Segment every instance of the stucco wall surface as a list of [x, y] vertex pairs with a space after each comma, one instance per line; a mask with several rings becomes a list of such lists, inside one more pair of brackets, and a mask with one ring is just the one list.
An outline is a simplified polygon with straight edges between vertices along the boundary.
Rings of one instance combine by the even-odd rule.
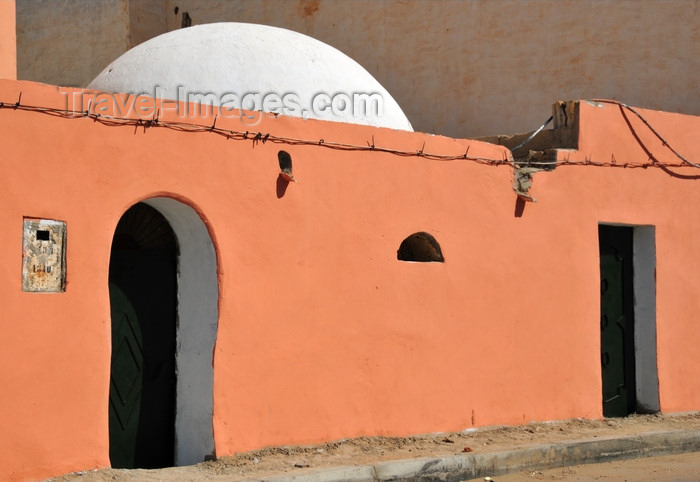
[[[210, 231], [218, 264], [218, 330], [214, 356], [214, 437], [218, 456], [271, 445], [303, 444], [363, 435], [401, 435], [575, 417], [601, 418], [599, 222], [656, 226], [658, 361], [661, 411], [670, 412], [700, 408], [698, 301], [700, 225], [694, 208], [700, 201], [696, 169], [676, 169], [676, 176], [655, 168], [639, 169], [567, 166], [535, 175], [533, 194], [539, 200], [518, 213], [510, 167], [481, 165], [467, 160], [440, 161], [376, 151], [354, 151], [262, 141], [265, 132], [282, 137], [388, 148], [503, 160], [505, 148], [480, 142], [322, 121], [265, 117], [253, 128], [233, 119], [218, 119], [217, 127], [262, 133], [261, 138], [231, 139], [208, 132], [190, 133], [158, 127], [110, 126], [88, 119], [68, 119], [20, 110], [0, 109], [0, 128], [8, 140], [0, 167], [0, 249], [8, 255], [0, 265], [3, 335], [0, 339], [0, 427], [0, 474], [7, 478], [39, 478], [109, 465], [107, 417], [110, 358], [110, 314], [107, 281], [111, 242], [118, 219], [132, 204], [151, 197], [173, 197], [193, 207]], [[43, 295], [20, 291], [22, 216], [58, 219], [67, 222], [67, 292]], [[580, 150], [559, 154], [574, 159], [648, 161], [616, 106], [582, 104]], [[674, 148], [696, 161], [700, 152], [699, 117], [641, 110]], [[0, 80], [0, 102], [14, 103], [22, 91], [22, 104], [64, 108], [66, 96], [51, 86]], [[418, 230], [432, 233], [441, 245], [446, 263], [407, 263], [395, 259], [401, 240]], [[635, 119], [638, 136], [661, 163], [678, 160]], [[297, 184], [280, 185], [277, 154], [281, 148], [290, 153]], [[178, 120], [171, 111], [160, 120]], [[212, 118], [197, 121], [211, 126]]]
[[[700, 1], [696, 0], [534, 0], [525, 2], [518, 0], [427, 0], [345, 1], [299, 0], [282, 2], [275, 0], [134, 0], [130, 2], [106, 0], [71, 1], [24, 0], [18, 3], [19, 78], [63, 85], [86, 85], [107, 65], [128, 48], [156, 35], [182, 27], [185, 15], [195, 24], [230, 21], [266, 24], [298, 31], [334, 46], [364, 66], [395, 98], [416, 130], [461, 138], [532, 131], [547, 119], [553, 99], [612, 98], [653, 109], [700, 115], [699, 83], [700, 75]], [[130, 17], [128, 46], [121, 12], [109, 15], [117, 21], [105, 25], [103, 12], [128, 8]]]
[[16, 79], [17, 72], [16, 65], [16, 49], [15, 4], [14, 0], [0, 0], [0, 35], [2, 36], [0, 40], [0, 78], [11, 79]]
[[110, 62], [119, 56], [129, 48], [130, 16], [128, 0], [21, 0], [16, 2], [17, 56], [17, 66], [18, 78], [69, 86], [84, 86]]

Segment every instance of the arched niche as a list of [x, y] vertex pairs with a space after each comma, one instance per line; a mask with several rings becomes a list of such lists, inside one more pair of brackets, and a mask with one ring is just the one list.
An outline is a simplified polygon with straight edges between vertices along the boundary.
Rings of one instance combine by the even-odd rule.
[[444, 262], [444, 257], [440, 246], [436, 239], [430, 234], [426, 232], [417, 232], [412, 234], [403, 240], [397, 252], [397, 259], [402, 261], [415, 262]]

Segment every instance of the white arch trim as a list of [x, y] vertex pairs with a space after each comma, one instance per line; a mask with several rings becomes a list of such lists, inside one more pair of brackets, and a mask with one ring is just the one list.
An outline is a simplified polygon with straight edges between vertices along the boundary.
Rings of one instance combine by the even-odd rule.
[[178, 276], [178, 311], [176, 357], [176, 376], [175, 465], [188, 465], [202, 462], [206, 456], [215, 454], [213, 431], [213, 352], [216, 339], [218, 319], [218, 286], [216, 253], [214, 245], [205, 224], [193, 208], [172, 198], [156, 197], [142, 201], [160, 212], [170, 224], [177, 238], [179, 247]]

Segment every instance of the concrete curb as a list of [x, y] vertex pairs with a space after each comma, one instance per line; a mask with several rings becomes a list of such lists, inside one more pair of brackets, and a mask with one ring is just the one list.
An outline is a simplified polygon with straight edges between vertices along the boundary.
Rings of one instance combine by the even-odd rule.
[[566, 466], [700, 451], [700, 430], [678, 430], [653, 432], [617, 437], [613, 436], [534, 446], [526, 448], [493, 453], [457, 455], [437, 458], [421, 458], [382, 462], [373, 465], [332, 468], [297, 474], [257, 479], [266, 482], [296, 481], [301, 482], [360, 481], [455, 481], [520, 472], [526, 470], [536, 470]]

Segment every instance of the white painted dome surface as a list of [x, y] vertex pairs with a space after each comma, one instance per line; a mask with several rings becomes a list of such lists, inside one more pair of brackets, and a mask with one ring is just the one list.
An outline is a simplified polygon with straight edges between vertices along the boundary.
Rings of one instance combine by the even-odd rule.
[[380, 83], [359, 64], [335, 48], [303, 34], [276, 27], [242, 23], [213, 23], [175, 30], [154, 38], [129, 50], [107, 67], [89, 84], [88, 88], [107, 92], [141, 94], [186, 102], [192, 94], [213, 94], [208, 97], [210, 102], [232, 109], [242, 107], [248, 110], [259, 110], [287, 115], [368, 125], [412, 131], [410, 123], [397, 103]]

